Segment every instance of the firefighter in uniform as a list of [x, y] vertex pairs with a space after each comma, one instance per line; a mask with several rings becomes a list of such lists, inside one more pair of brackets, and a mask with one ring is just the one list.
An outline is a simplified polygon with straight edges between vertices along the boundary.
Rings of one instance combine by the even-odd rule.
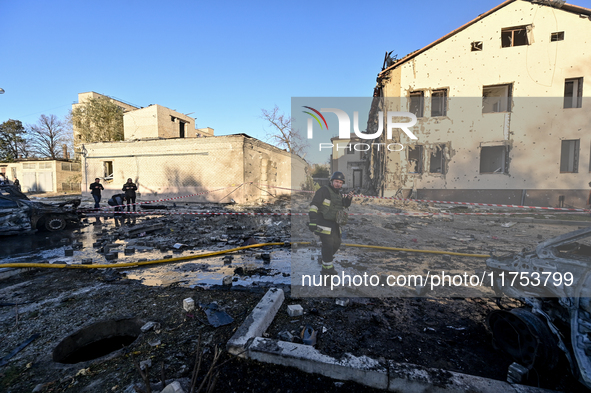
[[341, 231], [340, 226], [337, 222], [337, 213], [349, 207], [352, 201], [353, 195], [352, 191], [345, 195], [341, 195], [340, 191], [345, 181], [345, 175], [341, 172], [334, 172], [330, 179], [329, 186], [323, 186], [316, 192], [312, 200], [309, 211], [309, 229], [321, 238], [322, 246], [321, 250], [322, 258], [322, 265], [321, 274], [328, 275], [332, 275], [336, 274], [333, 264], [333, 258], [341, 244]]

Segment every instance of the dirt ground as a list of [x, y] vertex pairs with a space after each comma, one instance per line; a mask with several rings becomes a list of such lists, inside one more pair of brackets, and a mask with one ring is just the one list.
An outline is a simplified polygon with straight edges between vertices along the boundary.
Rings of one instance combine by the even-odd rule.
[[[266, 334], [270, 337], [298, 341], [302, 329], [308, 325], [319, 332], [317, 347], [321, 352], [338, 358], [346, 353], [434, 367], [501, 380], [505, 379], [511, 358], [493, 348], [491, 335], [486, 324], [486, 314], [500, 308], [494, 298], [452, 298], [433, 293], [421, 298], [408, 291], [405, 297], [350, 297], [348, 306], [339, 306], [332, 297], [295, 297], [281, 280], [290, 275], [274, 256], [290, 251], [282, 246], [235, 255], [249, 261], [220, 267], [206, 260], [196, 260], [182, 271], [185, 276], [199, 275], [216, 270], [233, 272], [233, 287], [188, 285], [181, 280], [171, 279], [164, 285], [147, 285], [118, 269], [88, 270], [38, 269], [0, 280], [0, 358], [4, 357], [36, 333], [40, 336], [0, 367], [0, 392], [134, 392], [133, 384], [144, 390], [142, 379], [133, 362], [151, 360], [148, 374], [154, 391], [162, 390], [161, 379], [190, 381], [195, 364], [199, 339], [205, 352], [198, 385], [211, 364], [216, 346], [221, 350], [216, 391], [242, 392], [349, 391], [375, 391], [349, 382], [341, 382], [291, 369], [230, 357], [225, 351], [226, 342], [270, 286], [279, 284], [286, 292], [286, 300]], [[483, 254], [505, 254], [533, 248], [539, 241], [573, 230], [577, 227], [519, 222], [507, 227], [500, 226], [512, 218], [494, 221], [472, 216], [456, 216], [452, 218], [431, 218], [375, 215], [380, 213], [440, 211], [443, 207], [356, 199], [350, 212], [364, 215], [352, 216], [343, 242], [350, 243]], [[291, 225], [285, 216], [169, 216], [124, 221], [117, 227], [95, 225], [92, 217], [79, 232], [92, 234], [96, 240], [171, 252], [174, 244], [182, 243], [185, 250], [219, 250], [256, 242], [312, 241], [314, 237], [305, 227], [305, 217], [294, 216]], [[129, 346], [97, 359], [74, 364], [65, 364], [53, 361], [52, 352], [63, 339], [81, 329], [99, 321], [129, 318], [160, 323], [159, 327], [143, 333]], [[402, 273], [439, 268], [452, 261], [465, 269], [477, 269], [482, 260], [453, 258], [425, 254], [386, 252], [344, 247], [337, 255], [335, 267], [350, 272]], [[258, 206], [175, 206], [176, 211], [230, 212], [243, 211], [262, 213], [307, 212], [306, 202], [282, 199], [273, 204]], [[530, 384], [560, 391], [581, 391], [582, 387], [569, 374], [567, 367], [563, 364], [551, 374], [540, 371], [530, 377]], [[214, 303], [234, 319], [232, 323], [215, 328], [210, 325], [202, 307]], [[304, 268], [319, 270], [319, 265], [309, 257], [320, 254], [318, 248], [305, 246], [296, 253], [310, 260]], [[303, 317], [289, 318], [286, 309], [288, 304], [301, 304], [304, 310]], [[183, 298], [194, 298], [197, 309], [191, 312], [182, 310]], [[504, 299], [499, 304], [504, 307], [519, 306], [516, 300]], [[259, 258], [261, 253], [271, 254], [270, 264]], [[474, 209], [454, 209], [458, 211], [478, 212]], [[240, 285], [247, 275], [249, 285]]]

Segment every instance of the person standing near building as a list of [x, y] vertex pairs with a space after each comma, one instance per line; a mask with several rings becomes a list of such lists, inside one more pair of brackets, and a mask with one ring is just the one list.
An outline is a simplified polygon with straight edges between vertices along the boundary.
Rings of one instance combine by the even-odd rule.
[[100, 183], [100, 179], [96, 178], [94, 183], [91, 184], [89, 188], [91, 189], [91, 195], [93, 196], [95, 203], [94, 208], [99, 208], [100, 206], [99, 204], [101, 200], [101, 190], [104, 190], [104, 187]]
[[125, 193], [125, 199], [127, 202], [127, 211], [130, 211], [130, 204], [133, 204], [133, 211], [136, 211], [136, 207], [135, 203], [136, 199], [136, 193], [137, 187], [133, 182], [131, 178], [128, 178], [127, 182], [123, 185], [122, 191], [126, 192]]
[[352, 203], [353, 193], [352, 191], [343, 196], [340, 191], [345, 181], [345, 177], [343, 173], [338, 171], [333, 173], [330, 179], [329, 186], [323, 186], [316, 192], [312, 200], [309, 211], [309, 229], [314, 233], [319, 236], [322, 243], [321, 254], [322, 252], [322, 263], [321, 274], [326, 275], [332, 275], [336, 274], [333, 263], [334, 256], [341, 244], [341, 231], [338, 217], [344, 213], [344, 209], [349, 207]]
[[19, 191], [21, 191], [20, 181], [15, 177], [13, 184], [18, 190]]

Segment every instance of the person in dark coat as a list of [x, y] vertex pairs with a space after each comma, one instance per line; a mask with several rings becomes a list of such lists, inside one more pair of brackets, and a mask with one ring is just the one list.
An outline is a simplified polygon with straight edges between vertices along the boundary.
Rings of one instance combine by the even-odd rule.
[[101, 200], [101, 190], [104, 190], [104, 187], [100, 183], [100, 179], [96, 178], [94, 183], [91, 184], [89, 188], [91, 189], [91, 195], [93, 196], [95, 203], [94, 208], [99, 208], [100, 206], [99, 204]]
[[319, 236], [322, 243], [322, 262], [321, 275], [332, 275], [336, 274], [333, 264], [334, 255], [341, 245], [341, 230], [340, 226], [337, 222], [337, 212], [344, 210], [350, 206], [353, 198], [353, 191], [343, 196], [340, 192], [345, 180], [344, 174], [338, 171], [333, 173], [330, 180], [329, 186], [323, 186], [316, 192], [312, 200], [309, 211], [309, 229], [315, 234]]
[[136, 193], [137, 187], [133, 182], [131, 178], [128, 178], [127, 182], [123, 185], [122, 191], [126, 192], [125, 193], [125, 198], [127, 202], [127, 211], [130, 211], [130, 204], [133, 204], [133, 211], [136, 211], [136, 207], [135, 203], [136, 199]]
[[120, 194], [116, 194], [111, 197], [107, 202], [109, 206], [115, 206], [115, 207], [114, 211], [118, 212], [124, 209], [123, 208], [125, 198], [125, 194], [121, 193]]

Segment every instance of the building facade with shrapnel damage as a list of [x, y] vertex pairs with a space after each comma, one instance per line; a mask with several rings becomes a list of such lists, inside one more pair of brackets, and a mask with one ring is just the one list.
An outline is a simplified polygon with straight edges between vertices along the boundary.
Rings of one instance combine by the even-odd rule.
[[383, 196], [415, 196], [420, 199], [549, 206], [584, 206], [589, 192], [588, 184], [591, 179], [591, 55], [591, 10], [559, 1], [508, 0], [421, 49], [398, 60], [390, 61], [379, 74], [367, 132], [372, 134], [377, 128], [377, 112], [406, 111], [416, 114], [417, 124], [411, 129], [418, 139], [413, 140], [399, 130], [394, 132], [393, 140], [386, 141], [383, 133], [379, 142], [399, 142], [405, 148], [395, 151], [372, 149], [369, 168], [373, 188]]

